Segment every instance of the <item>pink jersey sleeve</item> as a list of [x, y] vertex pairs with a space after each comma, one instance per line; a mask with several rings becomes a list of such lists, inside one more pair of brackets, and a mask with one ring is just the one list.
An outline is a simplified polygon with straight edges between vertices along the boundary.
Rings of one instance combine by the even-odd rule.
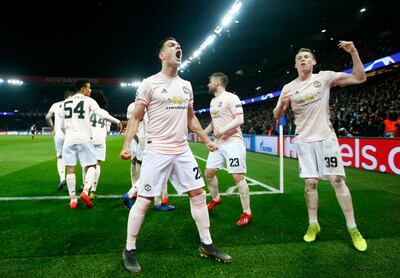
[[242, 104], [238, 96], [233, 94], [230, 100], [229, 106], [230, 112], [231, 110], [232, 115], [239, 115], [243, 114], [243, 111]]
[[151, 94], [150, 87], [148, 83], [148, 80], [144, 79], [141, 83], [138, 89], [136, 94], [136, 98], [135, 103], [136, 101], [145, 105], [146, 108], [149, 104], [151, 100]]
[[189, 98], [189, 103], [188, 105], [192, 107], [193, 107], [194, 100], [194, 96], [192, 87], [190, 82], [186, 82], [188, 83], [189, 90], [190, 89], [189, 93], [190, 99]]
[[330, 86], [331, 87], [336, 86], [334, 82], [341, 78], [349, 74], [341, 72], [327, 71], [322, 71], [323, 75], [323, 77], [325, 80]]
[[280, 94], [276, 105], [275, 108], [279, 107], [281, 104], [282, 100], [281, 99], [283, 91], [284, 93], [287, 89], [287, 83], [282, 89]]

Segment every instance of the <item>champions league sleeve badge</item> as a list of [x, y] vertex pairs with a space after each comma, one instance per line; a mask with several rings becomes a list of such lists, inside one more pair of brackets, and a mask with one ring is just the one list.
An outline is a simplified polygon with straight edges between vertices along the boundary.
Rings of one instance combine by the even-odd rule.
[[187, 94], [189, 94], [191, 92], [190, 89], [186, 88], [188, 87], [183, 86], [183, 88], [182, 88], [184, 93]]

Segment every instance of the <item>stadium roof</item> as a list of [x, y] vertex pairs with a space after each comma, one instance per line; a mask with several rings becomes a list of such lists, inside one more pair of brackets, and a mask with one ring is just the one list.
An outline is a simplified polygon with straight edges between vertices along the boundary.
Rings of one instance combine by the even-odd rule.
[[[159, 65], [155, 57], [155, 46], [162, 39], [168, 36], [174, 36], [180, 42], [183, 48], [184, 59], [188, 58], [221, 21], [223, 16], [233, 4], [234, 0], [194, 1], [187, 0], [165, 1], [156, 0], [138, 1], [126, 1], [56, 1], [50, 4], [41, 1], [11, 2], [0, 18], [1, 32], [0, 57], [0, 74], [44, 76], [77, 76], [140, 79], [159, 71]], [[314, 47], [327, 42], [336, 44], [338, 39], [353, 39], [347, 36], [352, 31], [372, 23], [379, 25], [381, 21], [395, 16], [395, 9], [382, 1], [314, 0], [242, 0], [243, 4], [237, 19], [238, 23], [230, 23], [202, 57], [200, 63], [194, 62], [182, 76], [197, 86], [206, 84], [208, 75], [215, 71], [225, 71], [229, 76], [241, 69], [279, 61], [284, 56], [291, 56], [294, 50], [303, 47]], [[366, 8], [365, 13], [360, 13], [361, 8]]]

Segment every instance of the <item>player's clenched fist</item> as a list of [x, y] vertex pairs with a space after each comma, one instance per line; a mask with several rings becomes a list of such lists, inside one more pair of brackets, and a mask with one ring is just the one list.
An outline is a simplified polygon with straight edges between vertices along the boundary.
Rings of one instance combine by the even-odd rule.
[[208, 143], [207, 146], [208, 150], [212, 152], [218, 150], [218, 148], [216, 144], [212, 142]]
[[120, 154], [120, 158], [123, 160], [129, 160], [131, 158], [131, 154], [130, 150], [124, 149], [123, 149]]
[[121, 133], [125, 131], [127, 126], [127, 121], [122, 121], [118, 124], [117, 129], [118, 127], [118, 132]]

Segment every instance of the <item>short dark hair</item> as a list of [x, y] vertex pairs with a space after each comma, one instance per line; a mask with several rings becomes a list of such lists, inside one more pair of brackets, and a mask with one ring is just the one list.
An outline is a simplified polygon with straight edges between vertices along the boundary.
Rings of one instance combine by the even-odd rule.
[[75, 91], [71, 90], [66, 90], [64, 93], [64, 99], [66, 99], [71, 96], [75, 94]]
[[108, 101], [107, 97], [106, 97], [104, 92], [101, 90], [93, 90], [91, 93], [90, 97], [94, 99], [102, 109], [107, 109]]
[[300, 48], [296, 55], [296, 57], [298, 53], [299, 54], [301, 52], [308, 52], [312, 55], [314, 59], [316, 59], [315, 55], [311, 49], [307, 48]]
[[209, 77], [210, 80], [213, 77], [218, 78], [224, 88], [226, 88], [229, 82], [229, 80], [228, 76], [221, 72], [214, 72], [216, 73], [212, 73]]
[[90, 81], [86, 79], [80, 79], [75, 82], [75, 87], [77, 91], [80, 91], [82, 87], [83, 87], [87, 86], [85, 85], [91, 82]]
[[163, 48], [166, 41], [171, 40], [176, 41], [176, 39], [172, 37], [168, 37], [164, 39], [158, 43], [156, 51], [156, 55], [157, 59], [161, 62], [160, 57], [159, 59], [159, 55]]

